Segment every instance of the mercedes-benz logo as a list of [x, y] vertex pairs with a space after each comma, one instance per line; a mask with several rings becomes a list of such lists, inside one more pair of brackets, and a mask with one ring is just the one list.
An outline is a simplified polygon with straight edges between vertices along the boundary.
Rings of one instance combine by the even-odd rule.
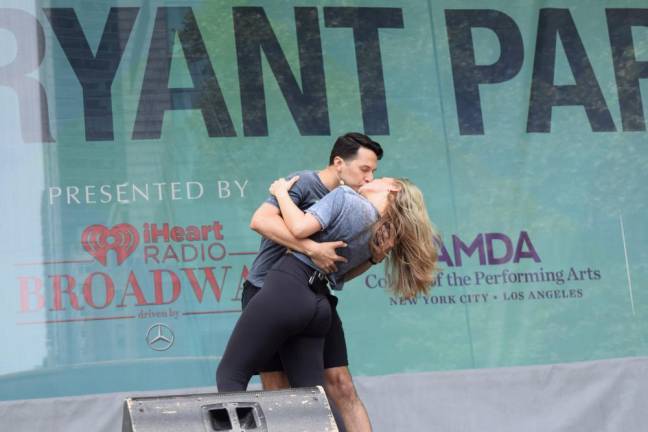
[[173, 345], [175, 337], [174, 334], [170, 328], [164, 324], [160, 323], [156, 323], [149, 327], [147, 331], [146, 337], [146, 341], [150, 348], [157, 351], [166, 351]]

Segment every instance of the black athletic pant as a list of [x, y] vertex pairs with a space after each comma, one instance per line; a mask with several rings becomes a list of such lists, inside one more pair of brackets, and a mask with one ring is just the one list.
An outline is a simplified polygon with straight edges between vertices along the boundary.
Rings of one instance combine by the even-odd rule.
[[274, 354], [278, 351], [291, 387], [324, 386], [323, 346], [324, 340], [331, 323], [331, 307], [326, 295], [316, 294], [308, 285], [308, 280], [314, 270], [291, 255], [286, 255], [269, 271], [265, 279], [263, 289], [255, 295], [242, 313], [231, 335], [217, 370], [217, 383], [219, 391], [245, 391], [253, 373], [263, 367]]

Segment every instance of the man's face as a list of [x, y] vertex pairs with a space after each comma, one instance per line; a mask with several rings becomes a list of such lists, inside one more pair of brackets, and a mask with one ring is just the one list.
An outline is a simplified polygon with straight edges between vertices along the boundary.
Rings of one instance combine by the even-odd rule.
[[376, 154], [372, 151], [364, 147], [360, 147], [355, 158], [345, 161], [340, 158], [336, 159], [335, 164], [341, 180], [348, 186], [357, 191], [363, 185], [372, 181], [377, 168], [378, 160]]

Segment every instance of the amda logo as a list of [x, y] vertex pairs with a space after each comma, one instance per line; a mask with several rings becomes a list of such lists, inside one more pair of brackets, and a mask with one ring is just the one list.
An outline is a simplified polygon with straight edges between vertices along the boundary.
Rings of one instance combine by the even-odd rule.
[[85, 250], [104, 266], [107, 266], [107, 256], [110, 251], [114, 251], [116, 255], [118, 265], [120, 265], [135, 251], [139, 243], [139, 233], [132, 225], [123, 223], [110, 228], [100, 224], [91, 225], [84, 230], [81, 242]]

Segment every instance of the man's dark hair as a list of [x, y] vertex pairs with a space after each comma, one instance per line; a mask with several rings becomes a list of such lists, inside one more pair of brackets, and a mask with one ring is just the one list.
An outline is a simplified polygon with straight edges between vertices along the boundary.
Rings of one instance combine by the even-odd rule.
[[363, 134], [355, 132], [350, 132], [338, 137], [331, 151], [329, 161], [329, 165], [332, 165], [335, 157], [338, 156], [346, 161], [356, 157], [360, 147], [363, 147], [374, 152], [379, 160], [383, 157], [383, 150], [380, 144]]

